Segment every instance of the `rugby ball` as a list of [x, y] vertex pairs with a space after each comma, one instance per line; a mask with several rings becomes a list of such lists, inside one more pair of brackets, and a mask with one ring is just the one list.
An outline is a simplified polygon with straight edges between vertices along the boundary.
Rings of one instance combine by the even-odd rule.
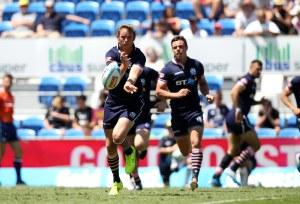
[[104, 87], [109, 90], [114, 89], [118, 84], [121, 78], [121, 72], [119, 67], [117, 63], [118, 62], [111, 62], [110, 64], [105, 67], [103, 72], [102, 75], [102, 82]]

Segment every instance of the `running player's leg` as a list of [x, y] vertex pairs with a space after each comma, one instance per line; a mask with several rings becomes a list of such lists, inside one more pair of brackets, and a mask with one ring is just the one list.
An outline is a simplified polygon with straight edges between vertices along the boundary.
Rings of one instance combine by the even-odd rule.
[[198, 126], [190, 128], [190, 134], [191, 148], [191, 152], [192, 170], [192, 179], [191, 186], [192, 190], [196, 189], [198, 186], [198, 178], [202, 162], [203, 158], [203, 153], [201, 147], [201, 143], [203, 131], [203, 127], [201, 126]]
[[109, 193], [109, 195], [117, 195], [119, 192], [123, 187], [122, 183], [120, 179], [119, 172], [119, 158], [117, 150], [117, 144], [114, 143], [112, 137], [112, 129], [104, 129], [106, 137], [107, 158], [108, 163], [113, 175], [113, 184], [111, 189]]
[[19, 141], [13, 141], [9, 143], [14, 153], [14, 157], [15, 156], [13, 164], [16, 172], [16, 177], [17, 179], [16, 184], [20, 185], [24, 185], [25, 183], [22, 179], [21, 175], [22, 161], [22, 149]]
[[112, 135], [112, 136], [114, 143], [123, 145], [122, 146], [124, 151], [126, 163], [125, 169], [126, 173], [130, 174], [131, 173], [135, 170], [136, 166], [136, 151], [134, 147], [132, 146], [131, 145], [127, 138], [128, 133], [131, 128], [133, 127], [134, 123], [133, 121], [125, 117], [120, 117], [113, 130]]

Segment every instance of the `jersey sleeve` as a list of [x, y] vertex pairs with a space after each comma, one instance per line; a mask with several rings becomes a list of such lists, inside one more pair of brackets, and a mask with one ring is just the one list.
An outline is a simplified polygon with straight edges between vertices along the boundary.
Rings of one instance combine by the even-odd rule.
[[144, 67], [146, 62], [146, 58], [144, 54], [140, 51], [139, 50], [137, 60], [134, 64], [139, 65], [142, 69]]
[[199, 73], [197, 73], [199, 78], [201, 78], [204, 74], [204, 67], [202, 63], [197, 61], [196, 60], [196, 65], [198, 72]]
[[160, 71], [159, 75], [159, 79], [158, 77], [159, 81], [167, 83], [170, 78], [170, 75], [168, 71], [168, 67], [166, 66]]
[[244, 87], [247, 86], [247, 85], [249, 82], [247, 78], [245, 77], [240, 78], [237, 82], [237, 84]]
[[115, 50], [111, 49], [106, 53], [105, 58], [106, 65], [107, 65], [114, 61], [118, 61], [118, 57], [120, 57], [113, 51]]

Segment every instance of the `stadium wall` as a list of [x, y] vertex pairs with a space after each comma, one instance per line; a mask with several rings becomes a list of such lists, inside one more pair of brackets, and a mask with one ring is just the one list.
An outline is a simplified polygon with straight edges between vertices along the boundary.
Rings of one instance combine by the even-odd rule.
[[[0, 39], [0, 75], [8, 71], [12, 73], [17, 77], [37, 77], [55, 75], [60, 77], [66, 75], [84, 75], [93, 77], [100, 73], [105, 65], [104, 61], [105, 52], [116, 43], [115, 38], [110, 37], [106, 38], [85, 38], [37, 39]], [[244, 73], [250, 61], [255, 58], [261, 59], [264, 63], [265, 67], [265, 72], [272, 73], [281, 73], [285, 75], [293, 75], [300, 72], [300, 42], [297, 36], [287, 37], [282, 36], [275, 38], [236, 38], [230, 37], [198, 39], [188, 39], [189, 48], [188, 52], [191, 57], [198, 59], [204, 63], [206, 69], [206, 73], [211, 74], [222, 75], [225, 77], [232, 77], [239, 76]], [[145, 50], [148, 47], [153, 46], [159, 54], [170, 53], [164, 57], [164, 60], [169, 60], [171, 53], [169, 41], [163, 42], [158, 41], [144, 37], [136, 39], [137, 46]]]

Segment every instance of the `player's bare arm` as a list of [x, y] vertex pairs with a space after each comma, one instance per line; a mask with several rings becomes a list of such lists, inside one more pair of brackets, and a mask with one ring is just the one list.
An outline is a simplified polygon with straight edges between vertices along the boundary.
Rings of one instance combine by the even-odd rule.
[[285, 89], [281, 95], [281, 101], [293, 112], [296, 116], [300, 117], [300, 109], [295, 106], [290, 100], [289, 97], [292, 93], [290, 89], [286, 88]]
[[238, 83], [236, 84], [235, 84], [231, 91], [231, 98], [233, 103], [233, 107], [237, 108], [236, 109], [235, 118], [237, 120], [235, 121], [240, 123], [242, 120], [242, 113], [240, 108], [239, 99], [239, 94], [247, 88], [243, 85], [244, 84]]
[[134, 85], [136, 81], [142, 73], [143, 70], [142, 69], [140, 66], [141, 65], [133, 65], [130, 70], [128, 79], [127, 80], [125, 84], [124, 85], [124, 90], [129, 93], [133, 94], [134, 93], [139, 89]]
[[212, 103], [214, 100], [214, 96], [209, 94], [209, 90], [207, 82], [204, 76], [201, 76], [199, 80], [199, 82], [200, 90], [203, 95], [205, 95], [206, 99], [207, 99], [208, 103]]

